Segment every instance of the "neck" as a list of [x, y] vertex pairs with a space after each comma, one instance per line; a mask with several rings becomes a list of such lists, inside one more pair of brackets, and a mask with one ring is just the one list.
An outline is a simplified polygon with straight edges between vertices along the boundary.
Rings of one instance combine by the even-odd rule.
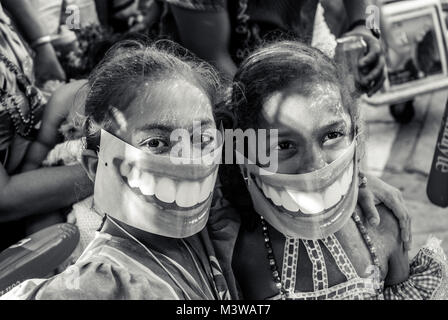
[[[178, 243], [180, 239], [171, 238], [151, 233], [135, 228], [117, 220], [109, 216], [107, 217], [101, 231], [117, 237], [129, 239], [133, 240], [132, 237], [134, 237], [141, 242], [146, 246], [151, 246], [153, 247], [162, 244], [165, 246], [171, 243], [173, 244]], [[123, 228], [126, 232], [122, 231]], [[131, 238], [128, 234], [132, 235]]]

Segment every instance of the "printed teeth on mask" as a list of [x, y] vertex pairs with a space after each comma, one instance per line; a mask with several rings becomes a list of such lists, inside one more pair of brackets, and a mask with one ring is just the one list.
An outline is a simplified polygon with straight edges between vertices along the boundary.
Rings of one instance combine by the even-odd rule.
[[175, 204], [181, 208], [191, 208], [206, 201], [214, 189], [214, 185], [216, 173], [210, 175], [201, 181], [196, 182], [190, 181], [176, 181], [166, 177], [157, 177], [148, 172], [139, 170], [125, 162], [122, 162], [119, 169], [121, 176], [127, 180], [127, 183], [131, 189], [139, 189], [140, 193], [145, 196], [153, 196], [160, 201], [169, 204]]
[[271, 200], [274, 205], [281, 207], [291, 212], [300, 212], [307, 215], [314, 215], [319, 214], [337, 205], [348, 192], [353, 178], [353, 164], [335, 182], [320, 193], [310, 192], [300, 192], [295, 190], [275, 188], [264, 183], [258, 178], [256, 178], [256, 182], [266, 197]]

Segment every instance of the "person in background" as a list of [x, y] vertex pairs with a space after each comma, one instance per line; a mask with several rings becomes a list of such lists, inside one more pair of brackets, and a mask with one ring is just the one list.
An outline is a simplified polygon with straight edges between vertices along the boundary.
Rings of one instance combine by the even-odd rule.
[[18, 28], [21, 34], [35, 53], [34, 61], [35, 69], [35, 74], [37, 82], [40, 85], [44, 84], [47, 80], [56, 80], [65, 81], [65, 74], [58, 60], [51, 42], [51, 38], [44, 24], [39, 20], [34, 11], [34, 8], [30, 0], [1, 0], [1, 4], [10, 15], [13, 22]]
[[136, 32], [147, 33], [158, 22], [163, 10], [162, 6], [155, 0], [95, 0], [100, 21], [102, 25], [110, 27], [116, 32], [120, 33], [131, 32]]
[[[37, 63], [36, 76], [43, 81], [50, 79], [64, 79], [64, 75], [60, 68], [44, 29], [35, 18], [31, 7], [27, 1], [2, 1], [0, 6], [0, 144], [0, 248], [3, 249], [26, 236], [27, 217], [38, 215], [39, 216], [67, 206], [85, 197], [92, 192], [91, 183], [80, 165], [68, 167], [41, 169], [23, 173], [21, 169], [24, 156], [31, 142], [36, 137], [45, 104], [45, 100], [36, 84], [34, 72], [34, 62]], [[14, 28], [10, 19], [3, 10], [3, 4], [13, 16], [18, 17], [17, 24], [23, 31], [26, 38], [31, 41], [37, 52], [36, 60], [34, 61], [28, 51], [26, 46]]]
[[[283, 0], [279, 1], [241, 0], [235, 1], [213, 0], [186, 1], [182, 0], [162, 0], [167, 3], [174, 19], [174, 25], [166, 18], [167, 29], [163, 32], [170, 34], [184, 46], [192, 51], [200, 57], [216, 66], [220, 71], [232, 77], [241, 61], [252, 51], [263, 43], [267, 39], [293, 38], [311, 45], [315, 39], [321, 37], [320, 33], [328, 30], [315, 30], [315, 23], [321, 18], [323, 11], [320, 1], [316, 0]], [[344, 35], [361, 35], [368, 45], [368, 52], [359, 62], [360, 71], [363, 76], [359, 83], [366, 91], [372, 93], [381, 87], [384, 77], [383, 73], [384, 59], [381, 53], [380, 44], [376, 34], [366, 28], [366, 8], [372, 2], [365, 0], [344, 0], [348, 28]], [[336, 45], [334, 36], [329, 35], [320, 43], [331, 42]], [[327, 54], [332, 54], [330, 49]]]

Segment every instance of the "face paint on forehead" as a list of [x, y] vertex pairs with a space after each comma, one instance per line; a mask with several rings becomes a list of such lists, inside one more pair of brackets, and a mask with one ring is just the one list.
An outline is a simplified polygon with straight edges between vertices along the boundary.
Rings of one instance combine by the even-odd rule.
[[311, 102], [311, 107], [315, 108], [319, 108], [323, 106], [327, 107], [332, 105], [336, 106], [341, 105], [341, 96], [339, 91], [337, 87], [333, 84], [325, 83], [326, 84], [321, 84], [314, 87], [310, 95], [312, 103]]
[[310, 114], [309, 125], [315, 126], [314, 122], [318, 122], [322, 120], [321, 116], [315, 117], [311, 115], [320, 115], [324, 114], [330, 116], [341, 119], [347, 124], [347, 128], [351, 126], [351, 116], [343, 105], [341, 95], [339, 89], [336, 85], [329, 83], [325, 83], [314, 86], [308, 95], [303, 95], [289, 91], [287, 92], [279, 91], [275, 92], [268, 98], [264, 102], [264, 106], [261, 111], [261, 117], [266, 120], [268, 124], [273, 125], [276, 123], [281, 123], [292, 128], [296, 127], [296, 120], [304, 115], [295, 106], [306, 108]]
[[334, 84], [328, 83], [324, 83], [314, 87], [310, 97], [312, 102], [310, 107], [317, 112], [331, 111], [334, 112], [335, 116], [342, 118], [349, 127], [351, 123], [351, 118], [349, 113], [343, 105], [342, 100], [341, 94], [339, 88]]

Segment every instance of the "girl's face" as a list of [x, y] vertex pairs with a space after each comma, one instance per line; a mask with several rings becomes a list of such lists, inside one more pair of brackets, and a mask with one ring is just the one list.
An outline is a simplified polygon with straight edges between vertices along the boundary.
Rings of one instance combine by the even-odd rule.
[[315, 171], [334, 161], [351, 143], [353, 138], [351, 117], [343, 106], [340, 92], [337, 86], [332, 84], [321, 84], [314, 87], [311, 94], [307, 96], [295, 93], [293, 88], [275, 92], [264, 102], [261, 115], [260, 128], [265, 129], [278, 129], [278, 142], [268, 145], [268, 152], [274, 150], [278, 151], [278, 173], [287, 174], [300, 174]]
[[[102, 130], [94, 197], [97, 209], [129, 225], [144, 231], [173, 238], [182, 238], [191, 236], [202, 230], [207, 221], [218, 167], [215, 163], [210, 164], [198, 163], [189, 165], [174, 162], [177, 158], [192, 159], [184, 153], [200, 149], [200, 156], [206, 156], [206, 151], [217, 144], [214, 134], [215, 124], [210, 100], [200, 89], [186, 81], [174, 80], [145, 86], [136, 93], [136, 97], [128, 108], [122, 112], [117, 109], [112, 109], [113, 124], [111, 130], [113, 135]], [[182, 130], [182, 135], [177, 134]]]
[[247, 167], [256, 183], [247, 183], [252, 197], [255, 209], [260, 214], [265, 217], [268, 222], [285, 235], [306, 239], [321, 239], [339, 230], [345, 223], [352, 213], [356, 202], [356, 155], [351, 117], [343, 106], [340, 91], [336, 85], [324, 83], [315, 85], [309, 95], [297, 94], [293, 87], [289, 89], [275, 92], [264, 101], [259, 121], [260, 125], [258, 129], [278, 130], [278, 140], [269, 138], [267, 153], [278, 153], [278, 169], [275, 175], [261, 173], [249, 165]]

